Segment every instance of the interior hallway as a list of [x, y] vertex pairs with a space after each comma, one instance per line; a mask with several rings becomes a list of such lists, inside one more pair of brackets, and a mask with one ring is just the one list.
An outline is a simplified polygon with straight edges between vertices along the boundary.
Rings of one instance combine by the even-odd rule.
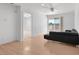
[[79, 54], [79, 48], [76, 48], [73, 46], [62, 43], [52, 41], [48, 41], [43, 38], [43, 35], [39, 35], [33, 38], [26, 39], [25, 41], [21, 42], [16, 42], [18, 41], [9, 43], [8, 44], [0, 45], [0, 54], [3, 55], [3, 54], [6, 55], [75, 55]]

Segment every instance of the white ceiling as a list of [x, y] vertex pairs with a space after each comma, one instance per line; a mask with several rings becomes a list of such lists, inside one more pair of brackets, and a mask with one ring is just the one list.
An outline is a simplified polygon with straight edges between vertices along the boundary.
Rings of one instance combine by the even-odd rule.
[[[26, 11], [28, 9], [38, 11], [42, 13], [49, 14], [56, 14], [63, 13], [67, 12], [74, 11], [75, 7], [75, 3], [52, 3], [53, 7], [58, 10], [60, 11], [57, 11], [51, 12], [50, 9], [42, 6], [40, 5], [44, 3], [16, 3], [16, 5], [19, 5], [24, 7]], [[48, 4], [48, 3], [47, 2], [47, 4]]]

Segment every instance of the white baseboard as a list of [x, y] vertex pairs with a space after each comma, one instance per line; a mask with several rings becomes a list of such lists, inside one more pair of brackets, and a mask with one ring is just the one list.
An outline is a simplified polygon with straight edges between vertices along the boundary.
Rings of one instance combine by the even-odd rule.
[[0, 46], [1, 45], [13, 42], [18, 41], [16, 40], [9, 40], [11, 41], [0, 42]]

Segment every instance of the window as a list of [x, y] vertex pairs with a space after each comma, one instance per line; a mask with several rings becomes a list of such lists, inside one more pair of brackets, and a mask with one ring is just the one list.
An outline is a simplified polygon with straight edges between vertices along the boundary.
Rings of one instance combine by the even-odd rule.
[[48, 17], [48, 31], [54, 31], [58, 32], [63, 30], [62, 25], [63, 25], [62, 22], [62, 17]]

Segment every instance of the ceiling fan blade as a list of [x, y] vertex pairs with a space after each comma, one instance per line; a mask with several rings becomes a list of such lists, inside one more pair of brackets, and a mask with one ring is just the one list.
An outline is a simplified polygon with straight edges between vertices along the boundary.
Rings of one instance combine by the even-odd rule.
[[42, 7], [47, 8], [51, 8], [49, 4], [41, 4]]
[[42, 4], [42, 7], [47, 8], [48, 8], [52, 11], [59, 11], [52, 5], [54, 4], [49, 3], [47, 4]]

